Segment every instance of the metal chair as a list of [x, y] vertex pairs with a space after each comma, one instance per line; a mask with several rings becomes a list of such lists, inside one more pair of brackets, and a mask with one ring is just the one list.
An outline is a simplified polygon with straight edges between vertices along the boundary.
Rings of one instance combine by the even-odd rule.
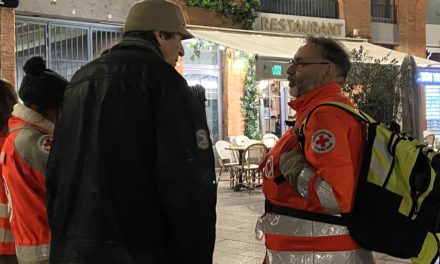
[[424, 142], [429, 148], [434, 149], [435, 145], [434, 143], [435, 141], [435, 134], [429, 134], [424, 137]]
[[[233, 146], [228, 142], [223, 140], [220, 140], [215, 143], [215, 148], [219, 158], [220, 171], [216, 181], [217, 185], [220, 180], [223, 170], [228, 171], [230, 171], [231, 177], [232, 178], [233, 177], [232, 172], [232, 168], [240, 163], [232, 162], [232, 151], [230, 150], [225, 149], [225, 148]], [[232, 185], [231, 188], [233, 187]]]
[[263, 143], [265, 144], [267, 148], [272, 148], [279, 139], [276, 135], [268, 133], [268, 134], [263, 135], [262, 142]]
[[249, 139], [247, 136], [243, 135], [239, 135], [234, 138], [234, 142], [230, 142], [234, 145], [237, 146], [244, 146]]
[[266, 146], [262, 143], [255, 143], [246, 147], [242, 156], [242, 160], [240, 165], [234, 166], [234, 173], [235, 177], [234, 181], [236, 182], [234, 189], [235, 191], [239, 191], [241, 187], [248, 188], [249, 192], [261, 184], [261, 175], [258, 168], [260, 163], [262, 162], [268, 150]]

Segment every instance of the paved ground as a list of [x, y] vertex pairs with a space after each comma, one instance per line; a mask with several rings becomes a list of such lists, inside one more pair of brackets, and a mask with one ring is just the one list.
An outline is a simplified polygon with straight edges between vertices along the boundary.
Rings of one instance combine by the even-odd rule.
[[263, 205], [263, 196], [260, 187], [250, 193], [244, 190], [237, 192], [232, 191], [229, 187], [229, 183], [225, 181], [220, 181], [218, 189], [217, 220], [217, 237], [214, 255], [214, 263], [219, 264], [261, 264], [264, 254], [264, 243], [255, 239], [254, 230], [256, 220], [258, 216], [262, 214], [264, 210]]
[[[220, 181], [218, 189], [217, 222], [217, 237], [214, 255], [214, 264], [261, 264], [264, 256], [264, 242], [255, 239], [254, 230], [256, 220], [258, 216], [262, 214], [264, 210], [263, 205], [264, 198], [260, 188], [254, 190], [250, 193], [244, 190], [238, 192], [234, 192], [230, 189], [228, 181]], [[411, 262], [397, 259], [381, 254], [376, 254], [376, 264], [396, 264], [409, 263]], [[223, 178], [226, 179], [226, 173]]]

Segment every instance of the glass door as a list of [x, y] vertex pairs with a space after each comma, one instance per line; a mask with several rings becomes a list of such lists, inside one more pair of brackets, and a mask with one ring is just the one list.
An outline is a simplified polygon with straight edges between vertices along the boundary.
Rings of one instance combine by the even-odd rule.
[[281, 116], [282, 112], [281, 108], [282, 104], [281, 95], [281, 82], [276, 80], [261, 80], [259, 83], [259, 89], [261, 94], [260, 105], [260, 128], [263, 134], [271, 133], [281, 137], [282, 131], [282, 123]]

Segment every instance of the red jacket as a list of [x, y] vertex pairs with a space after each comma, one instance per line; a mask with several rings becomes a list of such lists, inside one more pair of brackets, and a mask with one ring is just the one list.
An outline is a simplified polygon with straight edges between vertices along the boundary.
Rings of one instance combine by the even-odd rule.
[[[273, 204], [307, 211], [332, 214], [350, 212], [354, 201], [355, 188], [360, 170], [365, 139], [365, 126], [350, 114], [338, 108], [331, 106], [321, 106], [309, 118], [305, 132], [304, 153], [307, 161], [316, 172], [307, 182], [308, 189], [305, 197], [299, 194], [287, 182], [274, 180], [280, 176], [279, 159], [283, 153], [298, 148], [298, 143], [293, 129], [289, 129], [280, 139], [275, 146], [267, 155], [260, 167], [263, 173], [263, 191], [266, 198]], [[268, 212], [266, 217], [271, 224], [266, 225], [266, 246], [269, 252], [292, 252], [340, 252], [355, 252], [359, 247], [352, 239], [345, 227], [337, 226], [341, 231], [334, 234], [327, 233], [328, 229], [332, 230], [332, 225], [323, 223], [318, 224], [308, 220], [296, 220], [291, 217], [277, 216]], [[340, 84], [327, 84], [309, 92], [288, 104], [297, 112], [296, 126], [299, 127], [309, 112], [319, 104], [330, 101], [341, 102], [348, 105], [353, 106], [351, 102], [341, 94]], [[314, 232], [309, 232], [305, 227], [309, 224], [315, 226]], [[316, 225], [320, 225], [323, 229], [316, 228]], [[277, 229], [271, 229], [278, 225]]]
[[[27, 261], [48, 259], [51, 234], [48, 223], [45, 201], [46, 197], [45, 190], [45, 176], [46, 164], [50, 148], [51, 139], [52, 139], [51, 131], [35, 123], [28, 122], [22, 119], [24, 117], [29, 117], [29, 113], [32, 115], [39, 114], [24, 106], [20, 106], [18, 112], [15, 106], [13, 116], [9, 119], [9, 125], [10, 133], [5, 142], [2, 149], [3, 163], [3, 174], [6, 185], [10, 195], [10, 202], [12, 206], [11, 225], [15, 240], [18, 259], [26, 259]], [[17, 111], [20, 117], [15, 116]], [[35, 118], [35, 120], [40, 120], [43, 118]]]
[[[0, 184], [0, 255], [15, 255], [15, 243], [12, 235], [10, 223], [10, 211], [8, 208], [8, 202], [4, 184], [3, 180]], [[0, 148], [2, 147], [7, 136], [7, 133], [0, 133]], [[0, 171], [1, 173], [2, 167], [0, 163]]]

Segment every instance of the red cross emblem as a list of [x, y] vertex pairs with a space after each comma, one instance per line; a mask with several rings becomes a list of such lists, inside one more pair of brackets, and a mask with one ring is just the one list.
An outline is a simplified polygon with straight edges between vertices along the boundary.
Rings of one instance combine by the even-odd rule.
[[321, 145], [319, 146], [323, 147], [325, 146], [328, 141], [329, 143], [329, 139], [324, 136], [325, 135], [320, 135], [318, 141], [317, 139], [316, 144]]
[[272, 179], [274, 176], [273, 160], [273, 156], [271, 154], [266, 161], [265, 167], [263, 169], [263, 175], [268, 179]]
[[313, 150], [318, 153], [324, 153], [330, 151], [334, 147], [336, 142], [335, 137], [331, 131], [327, 130], [317, 130], [312, 136], [312, 142], [311, 140], [312, 148]]
[[44, 143], [43, 142], [44, 147], [47, 147], [45, 148], [49, 147], [50, 149], [51, 144], [51, 140], [52, 142], [51, 138], [45, 138]]
[[51, 146], [52, 141], [52, 137], [53, 136], [45, 134], [47, 135], [42, 135], [38, 140], [38, 147], [41, 151], [45, 153], [49, 153]]

